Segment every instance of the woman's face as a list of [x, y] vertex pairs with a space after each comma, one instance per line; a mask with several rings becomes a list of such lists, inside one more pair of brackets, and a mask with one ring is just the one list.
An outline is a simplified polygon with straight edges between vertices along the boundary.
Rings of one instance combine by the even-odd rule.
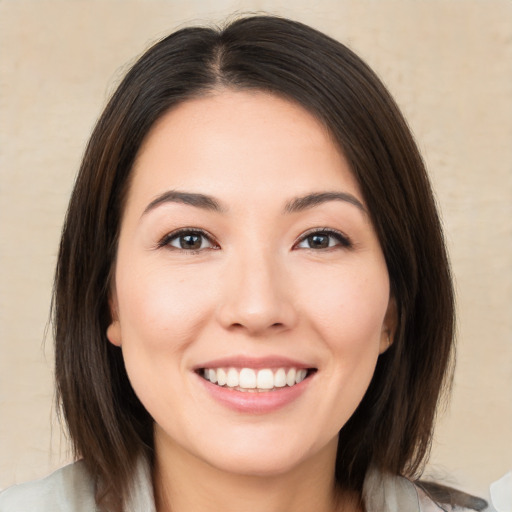
[[221, 92], [182, 103], [167, 114], [154, 126], [138, 155], [122, 221], [111, 302], [113, 321], [108, 330], [109, 341], [121, 347], [132, 387], [155, 421], [156, 446], [231, 472], [259, 475], [279, 474], [324, 455], [335, 456], [337, 434], [359, 404], [371, 380], [379, 354], [386, 349], [395, 322], [386, 264], [359, 188], [343, 156], [320, 123], [302, 107], [264, 92]]

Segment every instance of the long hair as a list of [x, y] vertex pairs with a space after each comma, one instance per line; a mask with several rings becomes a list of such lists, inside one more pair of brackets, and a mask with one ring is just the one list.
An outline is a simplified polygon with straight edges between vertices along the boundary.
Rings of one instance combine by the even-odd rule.
[[264, 91], [293, 101], [309, 111], [324, 124], [347, 159], [361, 189], [385, 257], [399, 322], [392, 347], [380, 356], [371, 384], [358, 408], [340, 432], [335, 476], [340, 487], [360, 491], [369, 464], [394, 474], [416, 477], [428, 453], [437, 404], [451, 378], [454, 325], [453, 291], [442, 231], [428, 177], [416, 144], [396, 104], [374, 72], [346, 46], [301, 23], [271, 16], [257, 16], [238, 19], [224, 28], [184, 28], [155, 44], [136, 62], [116, 90], [97, 123], [87, 147], [66, 215], [56, 273], [53, 305], [56, 351], [56, 377], [59, 400], [77, 456], [83, 457], [90, 472], [97, 478], [97, 499], [105, 508], [120, 509], [137, 457], [143, 454], [151, 459], [153, 447], [153, 421], [131, 388], [119, 349], [108, 342], [105, 331], [110, 322], [109, 293], [124, 202], [130, 183], [131, 170], [141, 144], [155, 122], [174, 105], [220, 89]]

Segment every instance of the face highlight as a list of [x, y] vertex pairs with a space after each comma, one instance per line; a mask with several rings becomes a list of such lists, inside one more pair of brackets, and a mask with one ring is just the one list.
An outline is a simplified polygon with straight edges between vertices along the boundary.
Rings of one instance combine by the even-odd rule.
[[267, 93], [224, 91], [182, 103], [162, 117], [153, 128], [139, 152], [122, 221], [111, 301], [114, 319], [107, 332], [109, 340], [121, 348], [132, 387], [155, 421], [155, 442], [165, 451], [203, 462], [224, 471], [255, 475], [281, 474], [303, 464], [335, 455], [337, 434], [359, 404], [371, 380], [379, 354], [385, 350], [395, 322], [385, 261], [358, 185], [346, 161], [322, 125], [302, 107]]

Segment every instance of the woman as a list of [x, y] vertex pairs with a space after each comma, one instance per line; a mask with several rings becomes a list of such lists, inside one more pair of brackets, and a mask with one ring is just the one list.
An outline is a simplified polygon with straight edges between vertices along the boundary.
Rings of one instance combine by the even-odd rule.
[[427, 484], [413, 484], [428, 453], [436, 407], [443, 390], [450, 380], [453, 343], [453, 292], [441, 229], [423, 162], [398, 108], [373, 72], [346, 47], [307, 26], [275, 17], [249, 17], [234, 22], [222, 30], [191, 28], [174, 33], [147, 51], [128, 73], [104, 111], [89, 142], [69, 206], [57, 266], [54, 302], [57, 386], [62, 408], [79, 461], [42, 481], [9, 490], [0, 497], [0, 510], [225, 511], [413, 511], [440, 510], [426, 491], [448, 503], [458, 495]]

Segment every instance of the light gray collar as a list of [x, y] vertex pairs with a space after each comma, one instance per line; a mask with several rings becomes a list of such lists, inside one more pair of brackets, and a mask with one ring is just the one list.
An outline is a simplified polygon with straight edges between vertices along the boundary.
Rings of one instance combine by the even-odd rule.
[[402, 477], [386, 474], [380, 472], [374, 468], [370, 468], [367, 473], [363, 486], [363, 499], [367, 512], [421, 512], [418, 494], [415, 485], [410, 481]]
[[144, 457], [139, 457], [131, 485], [129, 487], [130, 491], [126, 500], [125, 509], [132, 512], [156, 512], [152, 480], [151, 469], [148, 460]]
[[[381, 473], [374, 468], [370, 468], [366, 476], [363, 487], [363, 500], [367, 512], [421, 512], [418, 494], [416, 488], [413, 483], [404, 478]], [[130, 488], [130, 493], [127, 499], [126, 509], [133, 512], [156, 512], [150, 466], [145, 458], [141, 457], [138, 461], [132, 484]]]

